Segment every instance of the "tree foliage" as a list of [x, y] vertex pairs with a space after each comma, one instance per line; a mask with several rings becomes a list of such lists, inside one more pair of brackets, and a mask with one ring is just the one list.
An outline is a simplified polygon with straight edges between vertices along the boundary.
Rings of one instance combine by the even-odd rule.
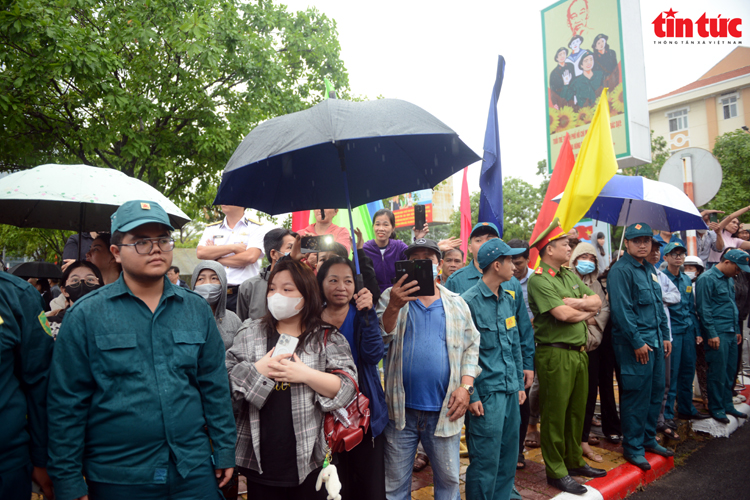
[[0, 171], [24, 169], [45, 163], [79, 163], [114, 168], [146, 182], [163, 192], [192, 216], [201, 216], [200, 208], [212, 204], [221, 170], [242, 138], [258, 123], [275, 116], [301, 110], [321, 99], [325, 76], [345, 95], [348, 88], [348, 77], [341, 58], [335, 23], [313, 8], [292, 14], [285, 7], [266, 0], [144, 0], [137, 2], [113, 2], [102, 0], [3, 0], [0, 9], [0, 140]]
[[[750, 134], [740, 130], [724, 134], [717, 139], [714, 146], [713, 153], [719, 162], [723, 171], [721, 187], [715, 198], [704, 208], [722, 210], [727, 214], [731, 213], [750, 204]], [[742, 222], [750, 222], [750, 212], [741, 217]]]
[[508, 241], [515, 238], [528, 241], [530, 238], [540, 210], [544, 194], [540, 187], [536, 187], [521, 179], [513, 177], [505, 178], [503, 184], [504, 208], [504, 228], [503, 240]]

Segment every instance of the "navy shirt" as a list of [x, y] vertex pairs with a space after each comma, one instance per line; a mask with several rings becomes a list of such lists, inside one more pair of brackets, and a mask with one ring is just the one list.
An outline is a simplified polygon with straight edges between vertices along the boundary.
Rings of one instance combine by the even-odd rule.
[[420, 300], [411, 302], [404, 337], [402, 371], [405, 394], [405, 407], [413, 409], [427, 411], [440, 411], [448, 389], [450, 374], [450, 369], [446, 339], [446, 317], [441, 298], [426, 308]]

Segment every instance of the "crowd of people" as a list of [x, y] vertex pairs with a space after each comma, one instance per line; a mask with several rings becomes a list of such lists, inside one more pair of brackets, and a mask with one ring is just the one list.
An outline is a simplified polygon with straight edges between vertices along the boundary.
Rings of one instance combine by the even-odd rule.
[[[750, 206], [714, 222], [714, 210], [703, 213], [709, 230], [697, 232], [697, 256], [688, 256], [684, 237], [637, 222], [624, 228], [624, 252], [607, 262], [602, 233], [590, 244], [562, 231], [555, 221], [533, 241], [503, 241], [495, 224], [480, 221], [470, 232], [468, 265], [457, 239], [429, 240], [429, 227], [416, 228], [410, 244], [395, 239], [395, 215], [385, 208], [373, 215], [374, 240], [366, 241], [331, 223], [335, 209], [315, 210], [315, 222], [299, 233], [247, 219], [243, 207], [221, 206], [225, 219], [207, 227], [196, 250], [200, 260], [187, 284], [172, 264], [173, 228], [166, 213], [156, 202], [127, 201], [112, 216], [111, 232], [75, 235], [64, 256], [58, 297], [47, 287], [0, 272], [0, 405], [4, 424], [0, 430], [0, 499], [29, 500], [34, 482], [49, 500], [237, 498], [237, 475], [246, 477], [248, 499], [410, 499], [412, 472], [431, 463], [436, 500], [459, 500], [461, 434], [464, 429], [470, 462], [465, 474], [467, 500], [521, 498], [514, 485], [516, 470], [525, 467], [524, 448], [541, 447], [549, 485], [576, 495], [587, 491], [573, 476], [605, 477], [591, 427], [600, 424], [605, 440], [622, 445], [625, 459], [644, 470], [651, 468], [644, 452], [672, 456], [668, 441], [679, 439], [676, 420], [747, 418], [735, 406], [743, 328], [750, 311], [748, 236], [738, 219]], [[360, 393], [369, 399], [369, 423], [355, 447], [333, 454], [322, 423], [329, 413], [346, 426], [346, 409]], [[420, 261], [433, 276], [422, 281], [396, 271], [402, 261]], [[304, 251], [301, 236], [333, 236], [325, 251]], [[695, 373], [704, 402], [702, 412], [692, 403]], [[539, 251], [539, 262], [529, 261], [532, 246]], [[595, 423], [596, 400], [600, 400], [601, 420]], [[356, 252], [359, 269], [349, 256]]]

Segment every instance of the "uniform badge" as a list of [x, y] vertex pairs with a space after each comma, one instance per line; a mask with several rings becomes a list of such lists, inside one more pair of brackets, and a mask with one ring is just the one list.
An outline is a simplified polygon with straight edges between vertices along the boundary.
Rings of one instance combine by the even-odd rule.
[[693, 287], [691, 286], [687, 286], [686, 289], [686, 293], [688, 293], [688, 294], [692, 293], [692, 289]]
[[535, 274], [540, 275], [543, 273], [543, 269], [541, 267], [537, 267], [534, 272]]
[[142, 210], [150, 210], [151, 208], [149, 203], [142, 202], [141, 204], [140, 202], [140, 206]]
[[2, 317], [1, 315], [0, 318], [0, 324], [1, 326], [4, 322], [3, 318]]
[[39, 322], [46, 334], [52, 337], [52, 332], [47, 317], [44, 312], [43, 310], [39, 315], [38, 318]]
[[577, 289], [579, 288], [579, 284], [578, 286], [577, 284], [573, 286], [573, 290]]
[[516, 320], [515, 316], [511, 316], [505, 320], [506, 329], [511, 329], [516, 326]]
[[658, 280], [657, 275], [652, 273], [652, 277], [653, 281], [658, 283]]
[[553, 277], [555, 277], [556, 274], [554, 270], [550, 268], [549, 270], [548, 268], [548, 273]]
[[640, 230], [642, 227], [642, 225], [638, 224], [636, 224], [635, 227], [635, 229]]
[[504, 290], [511, 295], [514, 300], [515, 300], [516, 296], [515, 295], [515, 291], [511, 290]]

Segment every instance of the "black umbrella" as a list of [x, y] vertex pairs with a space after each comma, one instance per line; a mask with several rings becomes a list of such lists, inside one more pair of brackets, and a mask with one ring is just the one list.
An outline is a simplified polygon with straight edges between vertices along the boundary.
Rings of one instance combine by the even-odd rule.
[[[359, 102], [328, 99], [306, 110], [275, 118], [261, 124], [247, 135], [228, 162], [214, 203], [234, 205], [253, 208], [273, 215], [302, 210], [345, 207], [349, 208], [352, 242], [356, 242], [351, 217], [351, 207], [407, 192], [432, 188], [442, 181], [480, 158], [460, 140], [455, 132], [428, 112], [408, 102], [393, 99]], [[359, 275], [359, 264], [355, 250], [355, 265]]]
[[35, 261], [33, 262], [23, 262], [12, 267], [9, 271], [9, 273], [22, 278], [37, 278], [60, 279], [62, 278], [62, 272], [59, 267], [51, 263], [40, 261]]

